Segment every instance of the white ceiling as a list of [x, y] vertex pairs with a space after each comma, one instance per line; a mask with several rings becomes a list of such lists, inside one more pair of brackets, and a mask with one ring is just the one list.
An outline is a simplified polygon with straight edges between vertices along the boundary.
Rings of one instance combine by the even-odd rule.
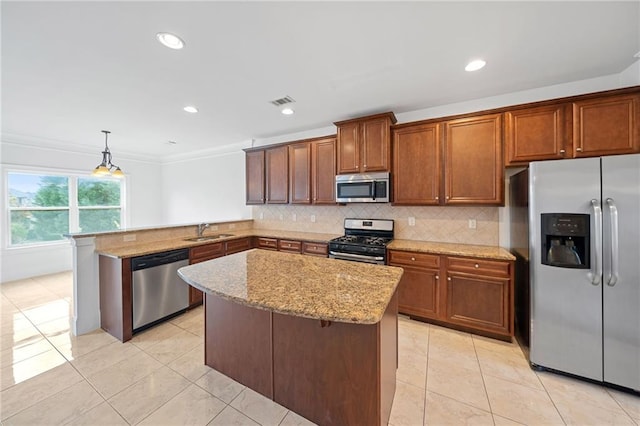
[[[167, 160], [176, 155], [327, 126], [336, 121], [388, 110], [398, 113], [540, 87], [619, 73], [633, 64], [640, 49], [640, 2], [354, 2], [16, 2], [2, 1], [2, 139], [35, 140], [43, 144], [72, 144], [82, 150], [103, 148], [102, 128], [113, 131], [108, 143], [115, 153], [148, 154]], [[185, 40], [186, 48], [177, 52], [158, 44], [155, 35], [161, 31], [173, 32]], [[296, 100], [294, 116], [284, 116], [269, 101], [289, 95]], [[478, 56], [487, 60], [487, 67], [475, 73], [464, 72], [465, 63]], [[181, 109], [191, 103], [201, 110], [192, 116]]]

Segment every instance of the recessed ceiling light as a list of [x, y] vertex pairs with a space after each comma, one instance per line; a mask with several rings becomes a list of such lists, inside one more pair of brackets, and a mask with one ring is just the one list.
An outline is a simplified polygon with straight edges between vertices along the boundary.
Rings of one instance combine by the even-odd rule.
[[172, 140], [170, 140], [166, 142], [168, 143], [166, 144], [171, 145], [177, 145], [177, 142]]
[[197, 113], [198, 111], [198, 109], [194, 106], [186, 106], [183, 108], [185, 112], [192, 113]]
[[478, 59], [479, 60], [474, 60], [468, 63], [466, 67], [465, 66], [465, 70], [469, 72], [474, 71], [476, 71], [482, 68], [487, 64], [484, 60]]
[[291, 108], [290, 108], [286, 107], [288, 108], [283, 108], [281, 111], [282, 114], [286, 115], [290, 115], [294, 114], [294, 110]]
[[183, 48], [185, 44], [183, 40], [179, 37], [173, 34], [165, 32], [161, 32], [156, 34], [157, 39], [164, 45], [169, 48], [178, 50]]

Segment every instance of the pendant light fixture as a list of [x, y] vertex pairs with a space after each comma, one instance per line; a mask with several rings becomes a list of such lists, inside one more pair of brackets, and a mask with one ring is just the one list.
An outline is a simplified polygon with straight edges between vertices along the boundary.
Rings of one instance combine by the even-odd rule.
[[112, 163], [111, 160], [112, 156], [107, 143], [108, 136], [111, 132], [107, 130], [101, 130], [105, 135], [105, 148], [102, 152], [102, 162], [93, 170], [92, 175], [97, 176], [107, 176], [109, 175], [115, 177], [120, 178], [124, 177], [124, 174], [120, 168], [120, 167]]

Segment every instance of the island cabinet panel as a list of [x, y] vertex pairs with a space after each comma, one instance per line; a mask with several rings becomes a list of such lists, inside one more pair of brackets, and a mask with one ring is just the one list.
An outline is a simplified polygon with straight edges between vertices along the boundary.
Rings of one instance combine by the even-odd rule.
[[289, 169], [290, 195], [292, 204], [311, 204], [311, 144], [307, 142], [289, 145]]
[[467, 205], [472, 204], [495, 205], [504, 205], [504, 166], [502, 152], [502, 114], [492, 114], [480, 116], [453, 120], [445, 122], [444, 129], [444, 157], [445, 205]]
[[[224, 244], [221, 242], [203, 245], [190, 248], [189, 253], [189, 263], [194, 264], [220, 257], [225, 254]], [[203, 303], [203, 292], [191, 286], [189, 288], [189, 303], [190, 307], [194, 307]]]
[[566, 103], [562, 104], [514, 110], [505, 113], [505, 138], [506, 166], [523, 165], [531, 161], [570, 158], [572, 150], [570, 133], [571, 129], [570, 120], [571, 105]]
[[616, 154], [623, 154], [640, 152], [640, 138], [639, 134], [640, 112], [640, 94], [629, 94], [603, 97], [573, 102], [573, 144], [575, 157], [585, 157]]
[[410, 315], [415, 315], [423, 318], [436, 319], [443, 317], [442, 310], [443, 289], [440, 284], [440, 255], [390, 250], [388, 264], [392, 266], [398, 266], [404, 268], [404, 273], [398, 286], [399, 312]]
[[205, 300], [205, 364], [221, 372], [227, 376], [247, 386], [268, 398], [273, 399], [273, 366], [271, 340], [272, 315], [270, 311], [251, 308], [208, 294]]
[[225, 254], [227, 255], [251, 249], [252, 247], [252, 238], [250, 237], [238, 238], [240, 239], [230, 240], [225, 242]]
[[286, 407], [319, 425], [387, 425], [394, 395], [397, 361], [396, 343], [397, 335], [397, 298], [394, 297], [380, 322], [372, 325], [352, 324], [333, 322], [323, 324], [317, 320], [273, 313], [273, 359], [274, 401]]
[[470, 327], [496, 336], [510, 339], [513, 335], [513, 262], [454, 257], [448, 256], [446, 262], [447, 287], [446, 292], [446, 320], [451, 323], [466, 327]]
[[266, 198], [266, 204], [284, 204], [288, 203], [288, 150], [288, 146], [285, 145], [272, 148], [265, 149], [265, 158]]
[[440, 201], [442, 167], [441, 162], [441, 143], [438, 124], [423, 124], [396, 128], [392, 130], [393, 148], [393, 205], [438, 205]]
[[132, 324], [132, 281], [131, 262], [130, 258], [123, 259], [100, 255], [99, 258], [99, 283], [101, 328], [121, 341], [125, 342], [131, 339], [133, 331]]
[[250, 205], [257, 204], [265, 204], [265, 150], [259, 150], [255, 151], [246, 152], [245, 158], [246, 162], [246, 204]]
[[390, 171], [391, 163], [391, 153], [390, 126], [396, 122], [395, 116], [390, 112], [334, 123], [337, 127], [337, 173], [342, 174], [376, 172]]
[[335, 186], [336, 164], [336, 137], [330, 137], [312, 142], [312, 153], [311, 157], [312, 161], [312, 199], [312, 204], [335, 204]]
[[328, 257], [328, 244], [322, 243], [302, 242], [302, 253], [308, 255], [312, 255], [320, 257]]

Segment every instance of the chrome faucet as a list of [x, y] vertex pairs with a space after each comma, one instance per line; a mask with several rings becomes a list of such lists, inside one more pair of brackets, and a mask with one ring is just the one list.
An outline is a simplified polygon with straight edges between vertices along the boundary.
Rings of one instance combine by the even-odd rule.
[[203, 235], [204, 230], [208, 228], [210, 225], [207, 223], [202, 223], [198, 225], [198, 237], [202, 237]]

